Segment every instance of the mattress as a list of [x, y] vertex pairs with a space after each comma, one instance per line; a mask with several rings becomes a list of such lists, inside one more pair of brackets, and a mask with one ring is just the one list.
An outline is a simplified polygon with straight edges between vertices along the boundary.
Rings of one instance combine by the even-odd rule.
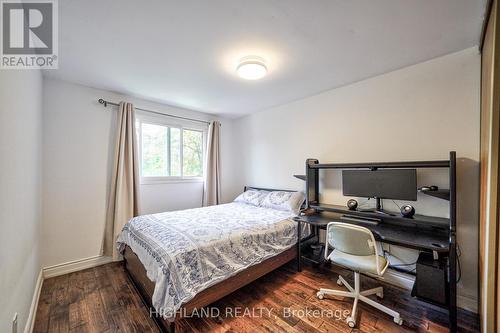
[[[164, 319], [173, 320], [182, 306], [203, 290], [226, 279], [251, 266], [257, 264], [286, 250], [295, 245], [297, 240], [297, 223], [291, 220], [295, 215], [289, 212], [234, 202], [228, 204], [148, 215], [139, 216], [132, 219], [125, 225], [117, 241], [118, 249], [122, 252], [127, 244], [137, 256], [145, 268], [149, 279], [155, 283], [152, 303], [156, 310]], [[309, 234], [307, 230], [303, 230], [303, 235]]]

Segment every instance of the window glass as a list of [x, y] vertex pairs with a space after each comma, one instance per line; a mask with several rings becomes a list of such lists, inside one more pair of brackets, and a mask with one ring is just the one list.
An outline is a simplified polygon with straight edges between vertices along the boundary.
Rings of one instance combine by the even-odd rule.
[[190, 177], [201, 177], [203, 173], [203, 133], [199, 131], [183, 129], [183, 175]]
[[141, 177], [173, 177], [177, 178], [190, 177], [203, 177], [203, 172], [204, 149], [203, 144], [204, 132], [200, 130], [186, 129], [159, 124], [144, 123], [139, 119], [136, 125], [140, 141]]
[[168, 131], [168, 127], [144, 123], [142, 126], [142, 145], [141, 149], [142, 155], [142, 175], [146, 177], [153, 177], [168, 176], [168, 163], [166, 154], [168, 147], [167, 143]]
[[181, 176], [181, 130], [178, 128], [170, 128], [170, 161], [171, 169], [170, 176], [177, 176], [177, 177]]

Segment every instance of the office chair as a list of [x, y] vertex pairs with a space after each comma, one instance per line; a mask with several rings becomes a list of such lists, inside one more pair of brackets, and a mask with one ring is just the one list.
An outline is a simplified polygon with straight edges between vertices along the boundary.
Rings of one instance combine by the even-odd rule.
[[[344, 285], [349, 291], [344, 291], [321, 288], [317, 294], [318, 299], [323, 299], [325, 295], [331, 295], [354, 298], [354, 302], [352, 311], [346, 322], [352, 329], [356, 324], [356, 313], [359, 300], [382, 311], [393, 317], [395, 323], [402, 325], [403, 321], [398, 313], [382, 305], [367, 297], [374, 294], [379, 298], [383, 298], [383, 288], [379, 287], [363, 291], [360, 290], [360, 273], [382, 277], [389, 264], [387, 260], [378, 254], [378, 249], [373, 235], [371, 231], [364, 227], [346, 223], [336, 222], [330, 222], [327, 226], [325, 250], [325, 259], [354, 271], [354, 289], [340, 274], [337, 281], [337, 285]], [[328, 252], [329, 247], [335, 248], [329, 255]]]

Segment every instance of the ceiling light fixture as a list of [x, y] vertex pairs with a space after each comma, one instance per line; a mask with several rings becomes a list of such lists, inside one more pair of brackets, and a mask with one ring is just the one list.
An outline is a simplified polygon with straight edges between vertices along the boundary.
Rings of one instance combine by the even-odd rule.
[[245, 57], [241, 59], [239, 64], [237, 67], [237, 72], [240, 77], [247, 80], [257, 80], [263, 78], [267, 73], [267, 68], [264, 59], [256, 56], [248, 56], [250, 57]]

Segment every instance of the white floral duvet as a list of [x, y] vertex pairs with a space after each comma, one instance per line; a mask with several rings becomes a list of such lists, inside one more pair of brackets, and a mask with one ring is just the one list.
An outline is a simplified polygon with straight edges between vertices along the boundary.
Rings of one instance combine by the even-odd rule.
[[136, 254], [146, 269], [148, 278], [155, 283], [155, 288], [152, 303], [158, 313], [162, 314], [165, 319], [173, 320], [177, 311], [201, 291], [251, 266], [259, 263], [284, 251], [295, 245], [297, 240], [297, 224], [290, 219], [295, 215], [289, 212], [234, 202], [228, 204], [135, 217], [125, 225], [117, 241], [119, 250], [123, 251], [126, 244]]

